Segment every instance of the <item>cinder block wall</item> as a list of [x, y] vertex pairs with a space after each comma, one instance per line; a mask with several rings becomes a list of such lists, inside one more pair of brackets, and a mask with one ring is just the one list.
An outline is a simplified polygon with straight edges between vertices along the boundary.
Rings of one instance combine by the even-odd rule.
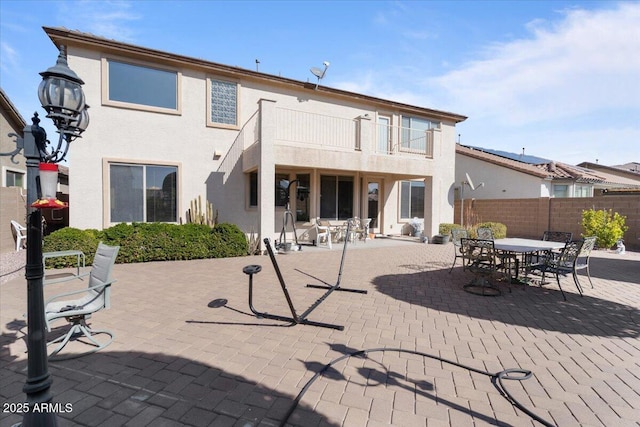
[[15, 242], [13, 235], [10, 221], [15, 220], [25, 227], [26, 224], [26, 190], [22, 190], [25, 196], [21, 195], [21, 189], [17, 187], [0, 187], [0, 253], [15, 251]]
[[[466, 199], [464, 205], [465, 224], [484, 222], [499, 222], [507, 225], [507, 236], [513, 237], [540, 238], [545, 230], [552, 230], [571, 231], [575, 238], [579, 238], [583, 230], [581, 226], [582, 211], [593, 208], [598, 209], [610, 209], [626, 217], [626, 224], [629, 228], [624, 236], [625, 246], [631, 250], [640, 250], [640, 195], [623, 195], [619, 196], [601, 196], [589, 198], [569, 198], [505, 199], [478, 200]], [[455, 202], [455, 223], [460, 223], [460, 200]]]

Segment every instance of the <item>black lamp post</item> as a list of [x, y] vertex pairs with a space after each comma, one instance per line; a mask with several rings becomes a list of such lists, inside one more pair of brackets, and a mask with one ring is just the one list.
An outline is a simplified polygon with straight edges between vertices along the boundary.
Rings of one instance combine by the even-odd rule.
[[43, 79], [38, 89], [38, 96], [43, 107], [56, 126], [59, 136], [57, 144], [52, 144], [47, 138], [45, 130], [39, 126], [40, 120], [36, 111], [32, 120], [33, 124], [25, 126], [23, 139], [15, 134], [9, 134], [16, 138], [16, 150], [1, 155], [9, 155], [13, 158], [23, 149], [26, 160], [27, 174], [27, 245], [26, 264], [28, 327], [27, 347], [28, 351], [28, 366], [27, 379], [23, 388], [29, 408], [28, 412], [24, 414], [22, 426], [57, 426], [57, 419], [51, 403], [52, 397], [50, 390], [52, 380], [48, 371], [48, 364], [43, 289], [44, 266], [42, 260], [42, 214], [37, 202], [41, 197], [39, 169], [40, 163], [55, 164], [65, 159], [71, 141], [78, 137], [88, 127], [89, 119], [84, 95], [81, 85], [85, 83], [68, 67], [65, 50], [61, 45], [56, 65], [41, 73]]

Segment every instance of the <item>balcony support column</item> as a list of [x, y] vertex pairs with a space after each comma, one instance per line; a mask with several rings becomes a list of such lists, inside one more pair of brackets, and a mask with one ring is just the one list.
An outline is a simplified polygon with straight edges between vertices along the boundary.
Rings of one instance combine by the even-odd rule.
[[275, 154], [274, 148], [276, 140], [276, 102], [271, 100], [263, 99], [258, 101], [260, 112], [259, 132], [260, 140], [260, 148], [258, 174], [258, 198], [259, 220], [259, 231], [261, 238], [261, 246], [263, 245], [262, 240], [267, 237], [273, 240], [276, 236], [275, 225]]

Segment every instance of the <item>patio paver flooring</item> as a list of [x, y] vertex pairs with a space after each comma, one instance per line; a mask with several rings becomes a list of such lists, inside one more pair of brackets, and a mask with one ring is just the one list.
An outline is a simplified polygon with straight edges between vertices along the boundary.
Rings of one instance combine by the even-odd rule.
[[[268, 256], [115, 265], [111, 310], [96, 313], [91, 322], [98, 328], [109, 328], [117, 334], [114, 343], [98, 353], [73, 360], [49, 363], [54, 402], [72, 403], [72, 411], [58, 414], [60, 426], [278, 426], [306, 382], [329, 362], [359, 349], [403, 349], [372, 352], [335, 363], [308, 388], [288, 423], [293, 426], [423, 426], [541, 426], [501, 396], [488, 377], [418, 354], [424, 353], [490, 372], [516, 367], [533, 371], [531, 380], [506, 382], [509, 391], [535, 414], [557, 426], [640, 426], [640, 253], [628, 252], [624, 255], [597, 250], [591, 259], [593, 290], [583, 274], [579, 275], [586, 294], [580, 298], [570, 278], [561, 280], [569, 301], [564, 302], [556, 285], [504, 288], [501, 297], [482, 297], [464, 292], [461, 286], [472, 278], [458, 264], [450, 275], [453, 246], [375, 241], [358, 243], [346, 252], [341, 287], [368, 290], [368, 295], [334, 292], [308, 316], [312, 320], [344, 325], [344, 332], [253, 317], [248, 308], [248, 281], [241, 268], [249, 264], [261, 264], [263, 269], [254, 279], [254, 305], [261, 311], [288, 316], [288, 308]], [[26, 378], [26, 283], [22, 276], [0, 285], [2, 340], [0, 379], [0, 403], [24, 401], [22, 389]], [[312, 248], [276, 257], [299, 315], [325, 292], [305, 287], [306, 283], [336, 283], [341, 251], [337, 244], [334, 249]], [[22, 418], [4, 411], [0, 416], [0, 427], [11, 426]], [[46, 286], [45, 297], [69, 289], [68, 283]], [[224, 307], [209, 307], [210, 301], [227, 299]], [[52, 334], [65, 330], [61, 321]]]

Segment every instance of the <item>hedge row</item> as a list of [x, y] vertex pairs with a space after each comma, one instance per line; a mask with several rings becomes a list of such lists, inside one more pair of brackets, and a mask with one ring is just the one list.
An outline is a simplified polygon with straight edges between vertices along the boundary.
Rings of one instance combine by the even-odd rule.
[[[245, 235], [236, 225], [224, 223], [219, 224], [212, 228], [207, 225], [195, 224], [140, 223], [126, 224], [122, 223], [104, 230], [82, 230], [68, 227], [56, 231], [45, 237], [43, 244], [43, 252], [70, 250], [80, 250], [85, 253], [87, 266], [91, 264], [99, 242], [120, 247], [116, 263], [132, 263], [156, 261], [181, 260], [243, 256], [248, 255], [248, 245]], [[75, 266], [76, 257], [59, 257], [47, 259], [47, 268], [59, 268]]]
[[468, 230], [470, 238], [477, 238], [477, 228], [490, 228], [492, 231], [495, 239], [505, 238], [507, 233], [507, 229], [506, 225], [501, 223], [495, 222], [485, 222], [483, 223], [477, 224], [470, 227], [464, 227], [458, 224], [446, 223], [441, 223], [439, 226], [439, 235], [451, 235], [452, 229], [462, 229], [466, 228]]

